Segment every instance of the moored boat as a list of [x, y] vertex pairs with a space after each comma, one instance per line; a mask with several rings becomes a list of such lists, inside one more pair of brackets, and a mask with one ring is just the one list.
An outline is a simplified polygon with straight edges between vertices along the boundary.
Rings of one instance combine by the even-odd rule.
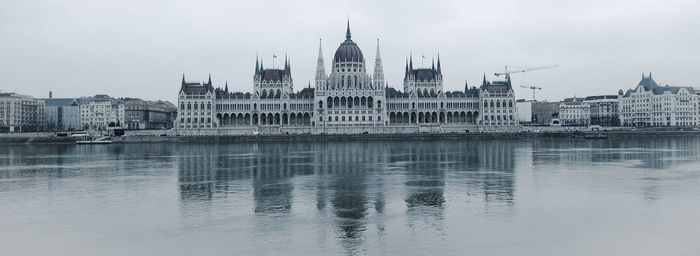
[[583, 136], [585, 137], [583, 138], [588, 139], [606, 139], [608, 136], [604, 134], [587, 134]]

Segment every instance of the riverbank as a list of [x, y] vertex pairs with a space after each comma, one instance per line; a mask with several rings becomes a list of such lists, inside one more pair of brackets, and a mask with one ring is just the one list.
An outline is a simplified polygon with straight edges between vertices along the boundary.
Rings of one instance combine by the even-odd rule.
[[[382, 140], [448, 140], [457, 139], [461, 140], [468, 139], [517, 139], [540, 138], [568, 138], [583, 139], [585, 134], [604, 134], [611, 138], [628, 137], [671, 136], [700, 136], [700, 131], [652, 131], [639, 130], [635, 131], [598, 131], [592, 132], [570, 131], [546, 132], [509, 132], [469, 133], [421, 133], [399, 134], [301, 134], [279, 135], [247, 135], [225, 136], [167, 136], [145, 135], [117, 136], [110, 139], [115, 143], [226, 143], [249, 142], [281, 142], [304, 141], [359, 141]], [[34, 133], [23, 136], [16, 134], [12, 136], [0, 136], [0, 144], [74, 144], [79, 140], [85, 140], [85, 137], [58, 137], [49, 133], [41, 134]]]

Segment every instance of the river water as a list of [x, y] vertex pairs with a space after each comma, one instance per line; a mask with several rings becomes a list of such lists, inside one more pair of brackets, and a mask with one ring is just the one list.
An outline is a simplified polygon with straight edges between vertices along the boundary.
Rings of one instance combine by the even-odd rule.
[[449, 140], [203, 144], [25, 145], [0, 145], [0, 255], [639, 255], [700, 255], [700, 137], [595, 139]]

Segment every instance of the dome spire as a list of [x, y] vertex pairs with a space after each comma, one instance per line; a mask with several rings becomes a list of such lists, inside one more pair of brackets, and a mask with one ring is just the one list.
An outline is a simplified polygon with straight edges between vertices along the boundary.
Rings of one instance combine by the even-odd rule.
[[351, 35], [349, 22], [349, 18], [348, 17], [347, 23], [346, 38], [346, 40], [351, 40]]

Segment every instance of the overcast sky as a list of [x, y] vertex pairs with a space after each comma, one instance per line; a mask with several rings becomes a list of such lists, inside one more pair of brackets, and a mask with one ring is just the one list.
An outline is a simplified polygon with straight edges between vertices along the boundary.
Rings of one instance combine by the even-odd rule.
[[[653, 72], [654, 79], [661, 84], [700, 87], [700, 1], [624, 1], [602, 0], [570, 1], [433, 1], [240, 1], [136, 1], [129, 0], [109, 1], [87, 0], [56, 1], [38, 0], [1, 0], [0, 5], [0, 91], [47, 97], [49, 89], [58, 97], [73, 97], [103, 94], [175, 101], [183, 72], [188, 81], [204, 81], [210, 72], [216, 87], [228, 81], [230, 90], [251, 91], [256, 53], [260, 54], [267, 67], [271, 67], [273, 52], [282, 57], [286, 52], [291, 59], [295, 90], [303, 89], [314, 77], [319, 37], [322, 41], [327, 71], [336, 48], [344, 39], [346, 19], [349, 13], [353, 40], [362, 48], [367, 64], [373, 66], [376, 49], [376, 39], [380, 37], [385, 75], [389, 85], [401, 90], [405, 58], [413, 52], [415, 66], [421, 65], [421, 54], [427, 57], [424, 65], [429, 67], [431, 58], [440, 54], [446, 90], [463, 90], [465, 81], [472, 85], [479, 85], [485, 72], [489, 80], [506, 65], [514, 67], [531, 67], [558, 64], [559, 68], [512, 75], [518, 98], [531, 98], [531, 92], [517, 86], [532, 85], [542, 87], [537, 99], [557, 100], [564, 97], [609, 94], [635, 86], [643, 73]], [[278, 68], [283, 59], [277, 58]]]

